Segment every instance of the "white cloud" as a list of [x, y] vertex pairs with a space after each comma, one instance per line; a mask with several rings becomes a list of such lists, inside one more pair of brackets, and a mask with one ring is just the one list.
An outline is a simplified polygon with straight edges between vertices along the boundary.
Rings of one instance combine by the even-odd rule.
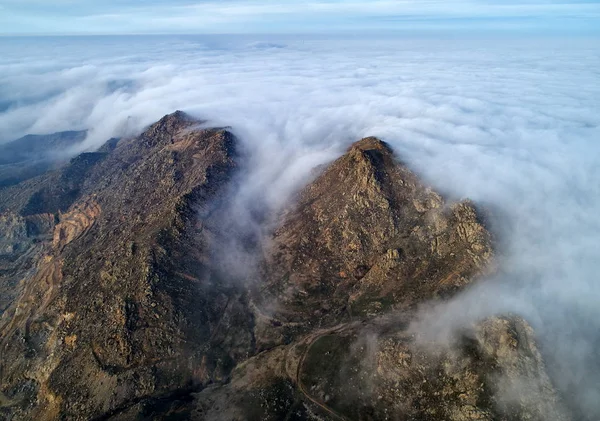
[[237, 203], [242, 210], [260, 204], [277, 210], [309, 176], [310, 168], [335, 158], [348, 143], [366, 135], [382, 136], [426, 179], [453, 197], [467, 196], [490, 206], [503, 216], [504, 247], [501, 274], [428, 315], [426, 326], [433, 331], [449, 329], [448, 319], [457, 323], [490, 314], [512, 311], [525, 315], [536, 327], [547, 351], [559, 358], [554, 368], [563, 382], [579, 388], [581, 408], [598, 413], [598, 379], [596, 343], [600, 326], [599, 244], [600, 240], [600, 121], [599, 44], [596, 40], [572, 39], [512, 40], [487, 39], [423, 40], [411, 38], [381, 40], [364, 34], [361, 40], [275, 39], [248, 39], [236, 37], [114, 38], [19, 41], [0, 44], [0, 98], [14, 105], [0, 114], [0, 140], [27, 133], [90, 128], [89, 145], [98, 145], [110, 136], [135, 132], [169, 112], [180, 108], [219, 125], [232, 125], [250, 154], [249, 172]]

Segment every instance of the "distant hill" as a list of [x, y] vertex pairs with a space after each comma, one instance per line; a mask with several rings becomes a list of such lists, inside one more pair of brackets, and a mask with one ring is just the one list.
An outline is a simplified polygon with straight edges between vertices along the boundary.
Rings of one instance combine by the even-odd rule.
[[45, 135], [28, 135], [16, 140], [0, 145], [0, 186], [14, 185], [22, 181], [39, 175], [58, 165], [73, 156], [73, 148], [84, 141], [87, 133], [86, 131], [69, 131]]

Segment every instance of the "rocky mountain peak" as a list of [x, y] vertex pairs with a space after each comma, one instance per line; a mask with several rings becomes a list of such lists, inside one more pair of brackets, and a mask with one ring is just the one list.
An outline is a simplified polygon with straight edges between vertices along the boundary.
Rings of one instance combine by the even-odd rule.
[[375, 137], [368, 137], [360, 140], [352, 144], [348, 150], [350, 151], [355, 149], [362, 151], [376, 150], [386, 154], [392, 154], [393, 152], [390, 146], [385, 142]]
[[199, 121], [182, 111], [179, 110], [167, 115], [166, 115], [157, 122], [152, 125], [149, 129], [150, 132], [154, 132], [158, 130], [164, 130], [172, 134], [193, 124], [198, 124]]
[[373, 315], [394, 308], [409, 308], [429, 299], [441, 298], [490, 270], [493, 258], [492, 237], [483, 225], [472, 202], [446, 203], [442, 197], [420, 181], [412, 171], [394, 157], [390, 146], [375, 138], [366, 138], [356, 143], [299, 194], [298, 203], [289, 211], [283, 224], [276, 230], [267, 260], [265, 274], [271, 295], [269, 299], [281, 302], [282, 316], [296, 320], [296, 315], [326, 323], [343, 320], [354, 315]]
[[357, 149], [363, 151], [375, 150], [383, 152], [389, 154], [393, 153], [391, 147], [385, 142], [375, 137], [365, 137], [365, 138], [353, 143], [348, 149], [349, 151], [353, 149]]

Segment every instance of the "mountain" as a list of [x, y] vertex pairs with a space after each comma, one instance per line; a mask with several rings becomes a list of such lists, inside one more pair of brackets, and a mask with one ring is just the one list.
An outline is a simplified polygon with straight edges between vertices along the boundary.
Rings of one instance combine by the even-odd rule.
[[59, 166], [64, 160], [73, 155], [73, 150], [84, 142], [87, 131], [70, 131], [56, 133], [48, 135], [28, 135], [4, 144], [0, 144], [0, 187], [13, 185], [30, 178], [40, 175], [54, 167]]
[[494, 240], [482, 211], [470, 201], [450, 203], [423, 182], [378, 138], [366, 138], [352, 145], [344, 155], [317, 174], [276, 219], [277, 226], [264, 241], [252, 246], [257, 261], [243, 279], [228, 273], [225, 258], [223, 217], [237, 172], [245, 164], [236, 137], [225, 128], [206, 129], [188, 115], [177, 111], [154, 124], [137, 137], [110, 142], [95, 153], [82, 154], [59, 168], [0, 190], [0, 353], [0, 416], [10, 420], [131, 420], [150, 419], [247, 420], [386, 419], [459, 420], [561, 420], [569, 418], [546, 372], [531, 326], [513, 314], [486, 319], [456, 335], [451, 344], [432, 343], [410, 328], [418, 307], [431, 301], [443, 301], [495, 270]]
[[339, 322], [355, 317], [374, 316], [392, 308], [407, 309], [434, 297], [449, 296], [475, 276], [493, 271], [492, 239], [473, 204], [468, 201], [451, 204], [445, 203], [440, 195], [423, 185], [407, 167], [399, 164], [386, 144], [374, 138], [366, 138], [354, 144], [345, 155], [330, 165], [317, 179], [301, 192], [294, 208], [283, 217], [283, 223], [275, 232], [268, 259], [265, 263], [265, 276], [267, 288], [283, 307], [282, 317], [291, 321], [309, 319], [314, 324]]

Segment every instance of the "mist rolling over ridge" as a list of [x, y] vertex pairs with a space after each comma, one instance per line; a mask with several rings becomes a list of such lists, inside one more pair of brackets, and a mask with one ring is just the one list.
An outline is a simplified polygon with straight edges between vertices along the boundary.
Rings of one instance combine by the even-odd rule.
[[388, 143], [402, 162], [452, 201], [468, 198], [490, 211], [498, 245], [498, 272], [442, 304], [423, 306], [422, 315], [412, 328], [419, 334], [442, 342], [460, 328], [490, 316], [516, 313], [532, 324], [548, 359], [548, 370], [559, 389], [569, 392], [582, 417], [600, 416], [600, 283], [598, 278], [600, 259], [600, 45], [597, 38], [561, 38], [538, 36], [526, 40], [499, 36], [437, 38], [431, 37], [370, 36], [365, 39], [337, 38], [285, 36], [175, 36], [60, 38], [0, 38], [0, 144], [26, 135], [88, 130], [84, 143], [64, 155], [96, 150], [109, 138], [134, 136], [166, 114], [179, 109], [203, 121], [202, 127], [230, 127], [245, 159], [228, 216], [236, 225], [260, 232], [263, 228], [252, 212], [258, 209], [275, 215], [289, 205], [291, 197], [315, 177], [315, 168], [339, 158], [351, 143], [366, 136], [376, 136]]

